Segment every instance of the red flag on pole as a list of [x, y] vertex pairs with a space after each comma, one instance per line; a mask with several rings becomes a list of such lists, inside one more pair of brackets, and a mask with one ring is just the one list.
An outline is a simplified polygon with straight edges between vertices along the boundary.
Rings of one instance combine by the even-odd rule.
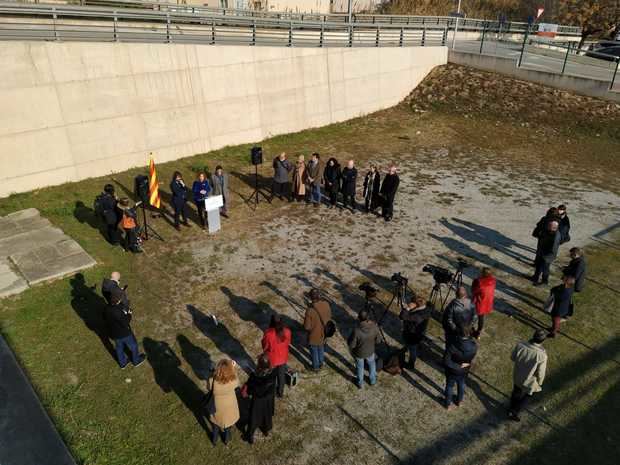
[[151, 154], [149, 165], [149, 204], [154, 207], [160, 209], [160, 197], [158, 189], [157, 175], [155, 166], [154, 161]]

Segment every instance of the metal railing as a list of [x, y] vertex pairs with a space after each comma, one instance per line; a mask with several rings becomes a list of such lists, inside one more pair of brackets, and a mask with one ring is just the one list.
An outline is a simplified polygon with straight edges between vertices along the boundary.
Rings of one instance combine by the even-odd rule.
[[318, 47], [368, 47], [445, 46], [447, 38], [447, 29], [432, 27], [404, 27], [393, 25], [379, 25], [299, 21], [289, 21], [271, 18], [253, 18], [232, 16], [199, 16], [189, 13], [152, 11], [70, 6], [0, 4], [0, 40], [89, 41], [224, 44]]
[[[88, 5], [110, 7], [118, 9], [131, 8], [145, 9], [175, 13], [189, 13], [207, 16], [227, 16], [276, 19], [291, 21], [300, 21], [342, 23], [347, 22], [348, 16], [344, 14], [299, 13], [293, 12], [276, 12], [244, 9], [216, 8], [154, 0], [65, 0], [69, 3], [84, 6]], [[376, 14], [353, 14], [352, 18], [354, 23], [387, 24], [408, 27], [446, 27], [450, 30], [455, 28], [457, 18], [449, 16], [380, 15]], [[471, 18], [460, 18], [458, 29], [469, 31], [482, 31], [485, 27], [507, 33], [524, 34], [528, 29], [528, 23], [509, 21], [502, 22]], [[560, 25], [557, 30], [558, 35], [581, 36], [581, 27]], [[31, 3], [39, 0], [12, 0], [18, 3]], [[535, 32], [539, 29], [537, 24], [530, 27], [530, 32]]]

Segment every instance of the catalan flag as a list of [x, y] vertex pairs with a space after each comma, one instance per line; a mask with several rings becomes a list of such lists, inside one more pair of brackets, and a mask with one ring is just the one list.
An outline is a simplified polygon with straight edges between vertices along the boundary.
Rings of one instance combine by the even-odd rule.
[[161, 204], [158, 188], [157, 174], [153, 158], [151, 156], [149, 164], [149, 201], [150, 205], [154, 207], [159, 209]]

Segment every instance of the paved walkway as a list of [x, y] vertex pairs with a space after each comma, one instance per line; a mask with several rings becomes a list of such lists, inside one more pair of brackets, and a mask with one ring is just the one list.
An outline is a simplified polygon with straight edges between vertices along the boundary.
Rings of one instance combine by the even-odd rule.
[[50, 419], [40, 403], [26, 376], [20, 367], [4, 339], [0, 335], [0, 465], [76, 465]]

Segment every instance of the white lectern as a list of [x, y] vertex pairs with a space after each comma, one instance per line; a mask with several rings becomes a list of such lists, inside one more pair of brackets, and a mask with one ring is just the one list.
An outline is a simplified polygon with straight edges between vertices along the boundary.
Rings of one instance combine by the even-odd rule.
[[220, 220], [220, 209], [223, 205], [223, 196], [221, 195], [209, 197], [205, 199], [205, 208], [207, 212], [208, 228], [209, 233], [215, 233], [221, 229]]

